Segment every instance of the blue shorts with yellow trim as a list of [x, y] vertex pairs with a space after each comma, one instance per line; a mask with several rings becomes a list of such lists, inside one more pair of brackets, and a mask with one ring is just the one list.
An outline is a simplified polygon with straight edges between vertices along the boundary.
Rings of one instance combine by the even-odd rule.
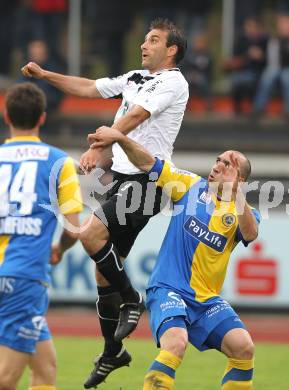
[[48, 300], [47, 287], [37, 281], [10, 277], [0, 277], [0, 344], [15, 350], [26, 353], [35, 353], [36, 349], [36, 345], [38, 342], [51, 339], [51, 335], [44, 316], [48, 308]]
[[[237, 314], [229, 304], [220, 297], [215, 297], [205, 302], [199, 302], [192, 300], [186, 300], [177, 292], [172, 289], [168, 289], [160, 287], [155, 287], [147, 290], [147, 295], [146, 306], [150, 313], [150, 326], [155, 340], [158, 346], [160, 346], [159, 334], [159, 330], [162, 324], [176, 317], [183, 317], [188, 334], [189, 342], [195, 346], [198, 350], [202, 351], [213, 348], [220, 349], [221, 342], [224, 335], [230, 330], [236, 328], [244, 328], [244, 325]], [[216, 339], [213, 343], [211, 336]]]

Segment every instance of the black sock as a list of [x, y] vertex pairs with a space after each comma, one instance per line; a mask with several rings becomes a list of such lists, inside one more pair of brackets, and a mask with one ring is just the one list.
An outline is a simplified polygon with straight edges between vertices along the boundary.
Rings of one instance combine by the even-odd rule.
[[139, 295], [136, 290], [132, 287], [131, 283], [125, 271], [122, 263], [119, 257], [118, 251], [112, 242], [108, 241], [103, 248], [91, 257], [97, 265], [99, 271], [116, 291], [118, 291], [122, 298], [124, 302], [134, 303], [139, 301]]
[[119, 308], [122, 301], [119, 293], [114, 290], [111, 286], [106, 287], [98, 287], [98, 299], [96, 304], [102, 333], [105, 341], [103, 356], [115, 356], [121, 351], [122, 347], [122, 342], [116, 342], [114, 339], [114, 334], [118, 324], [119, 314]]

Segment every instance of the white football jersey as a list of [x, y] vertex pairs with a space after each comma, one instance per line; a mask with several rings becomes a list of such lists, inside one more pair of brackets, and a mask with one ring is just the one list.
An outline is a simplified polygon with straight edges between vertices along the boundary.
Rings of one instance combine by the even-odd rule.
[[[188, 88], [188, 84], [178, 68], [165, 69], [152, 74], [147, 70], [136, 70], [115, 78], [104, 78], [96, 80], [96, 87], [103, 98], [122, 97], [122, 103], [115, 116], [114, 122], [131, 110], [135, 104], [141, 106], [146, 110], [150, 112], [151, 116], [128, 134], [129, 137], [140, 144], [154, 156], [166, 160], [170, 161], [173, 150], [173, 145], [180, 128], [189, 95]], [[125, 174], [133, 174], [141, 172], [128, 159], [122, 148], [117, 144], [113, 144], [113, 161], [112, 170]]]

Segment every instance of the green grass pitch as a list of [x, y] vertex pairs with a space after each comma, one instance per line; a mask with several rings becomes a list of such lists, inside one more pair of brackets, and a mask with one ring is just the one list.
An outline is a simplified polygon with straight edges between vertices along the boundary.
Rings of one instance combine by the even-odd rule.
[[[91, 363], [94, 357], [101, 349], [101, 343], [98, 339], [69, 337], [55, 337], [54, 340], [56, 345], [58, 358], [58, 371], [57, 390], [78, 390], [83, 389], [82, 383], [92, 368]], [[177, 373], [175, 390], [215, 390], [220, 389], [220, 382], [226, 363], [226, 358], [221, 354], [215, 351], [199, 352], [190, 346], [187, 350], [185, 358]], [[271, 344], [257, 344], [256, 350], [254, 390], [289, 390], [289, 345]], [[125, 344], [133, 357], [130, 367], [124, 367], [114, 372], [107, 378], [107, 382], [98, 386], [98, 390], [141, 390], [144, 376], [147, 369], [157, 354], [157, 350], [152, 340], [126, 340]], [[17, 390], [28, 390], [27, 372], [19, 385]]]

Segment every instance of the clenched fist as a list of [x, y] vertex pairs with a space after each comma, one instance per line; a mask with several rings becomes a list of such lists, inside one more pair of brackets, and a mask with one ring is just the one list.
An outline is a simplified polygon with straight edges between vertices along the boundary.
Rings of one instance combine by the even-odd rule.
[[26, 77], [34, 77], [38, 79], [42, 79], [44, 76], [44, 71], [39, 65], [34, 62], [29, 62], [29, 63], [22, 67], [21, 70], [22, 74]]

